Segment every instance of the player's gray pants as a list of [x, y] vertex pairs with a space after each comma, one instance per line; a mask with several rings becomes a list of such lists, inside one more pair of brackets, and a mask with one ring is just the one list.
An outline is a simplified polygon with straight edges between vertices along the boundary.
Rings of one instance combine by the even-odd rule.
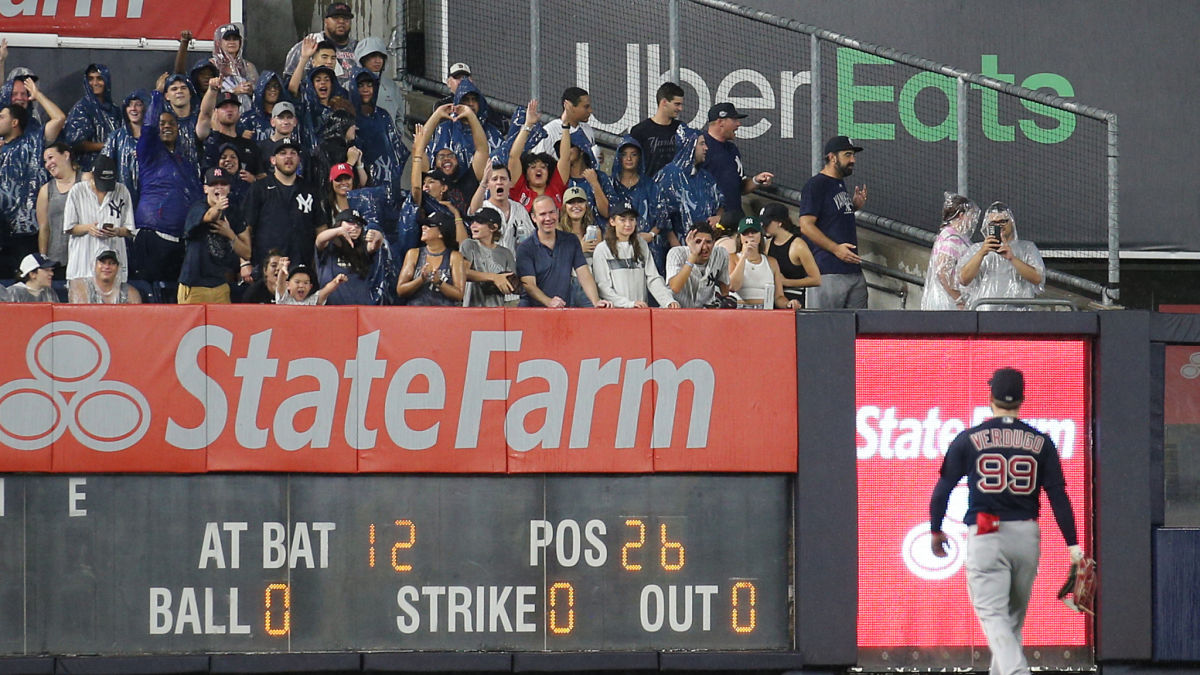
[[806, 294], [805, 309], [866, 309], [868, 302], [867, 288], [864, 276], [860, 274], [822, 274], [820, 286], [809, 288]]
[[1030, 672], [1023, 652], [1021, 632], [1035, 577], [1039, 558], [1040, 530], [1035, 520], [1001, 522], [998, 531], [982, 535], [976, 535], [976, 526], [971, 526], [966, 559], [968, 586], [973, 605], [992, 654], [990, 675], [1007, 675], [1026, 674]]

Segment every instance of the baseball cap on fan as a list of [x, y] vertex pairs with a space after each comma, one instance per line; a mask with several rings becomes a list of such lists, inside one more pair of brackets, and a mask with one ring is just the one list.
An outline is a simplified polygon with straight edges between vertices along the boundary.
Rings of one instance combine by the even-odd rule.
[[19, 278], [24, 279], [32, 272], [38, 269], [53, 269], [55, 266], [55, 262], [37, 253], [33, 253], [25, 256], [22, 260], [19, 267]]
[[862, 152], [864, 148], [854, 144], [853, 140], [846, 136], [834, 136], [827, 141], [824, 150], [824, 154], [835, 153], [841, 152], [847, 150], [852, 150], [855, 152]]
[[469, 65], [463, 62], [457, 62], [450, 67], [448, 73], [449, 76], [455, 78], [470, 77], [472, 73]]
[[745, 119], [748, 115], [738, 112], [734, 105], [728, 102], [714, 104], [709, 110], [708, 115], [708, 122], [712, 122], [721, 119]]
[[116, 165], [114, 160], [110, 157], [106, 155], [100, 155], [95, 158], [93, 168], [93, 177], [96, 189], [106, 193], [111, 192], [115, 189], [116, 179]]
[[324, 18], [339, 17], [353, 18], [354, 15], [350, 8], [349, 4], [345, 2], [334, 2], [329, 5], [324, 15]]
[[991, 396], [997, 402], [1009, 404], [1017, 404], [1022, 402], [1024, 397], [1024, 380], [1022, 371], [1012, 368], [1002, 368], [996, 370], [989, 381]]

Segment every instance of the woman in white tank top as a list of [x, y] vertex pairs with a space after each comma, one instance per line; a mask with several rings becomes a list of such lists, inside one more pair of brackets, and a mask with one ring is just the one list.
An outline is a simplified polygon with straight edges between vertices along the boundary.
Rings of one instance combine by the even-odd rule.
[[799, 309], [799, 301], [789, 300], [783, 294], [783, 281], [776, 261], [764, 254], [766, 245], [762, 235], [762, 225], [756, 216], [747, 216], [739, 222], [736, 240], [736, 252], [730, 259], [730, 289], [739, 299], [739, 304], [755, 307], [763, 307], [769, 286], [773, 300], [772, 307], [777, 308]]

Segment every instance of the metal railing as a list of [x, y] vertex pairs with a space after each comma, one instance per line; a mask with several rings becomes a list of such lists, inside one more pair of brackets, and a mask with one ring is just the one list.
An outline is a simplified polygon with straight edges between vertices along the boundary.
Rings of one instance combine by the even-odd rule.
[[[1031, 111], [1040, 106], [1069, 118], [1072, 130], [1081, 119], [1102, 125], [1102, 135], [1094, 125], [1068, 139], [1075, 156], [1059, 160], [1087, 190], [1064, 185], [1053, 199], [1036, 194], [1020, 222], [1058, 229], [1053, 233], [1074, 248], [1102, 251], [1107, 260], [1107, 283], [1102, 284], [1049, 269], [1047, 275], [1054, 283], [1095, 295], [1107, 306], [1119, 299], [1118, 132], [1115, 114], [1064, 98], [930, 60], [723, 0], [660, 0], [634, 4], [578, 0], [567, 16], [586, 26], [595, 15], [610, 21], [626, 20], [645, 40], [666, 37], [670, 81], [688, 82], [687, 68], [695, 68], [713, 52], [710, 36], [696, 35], [695, 24], [711, 25], [717, 18], [703, 13], [712, 11], [731, 21], [727, 29], [740, 22], [751, 22], [737, 29], [748, 35], [772, 29], [771, 50], [788, 52], [783, 58], [789, 63], [808, 61], [807, 86], [795, 88], [792, 94], [799, 102], [807, 91], [808, 156], [815, 171], [823, 164], [823, 139], [833, 130], [842, 134], [840, 94], [827, 92], [846, 76], [843, 52], [902, 66], [922, 76], [930, 88], [943, 90], [954, 115], [946, 114], [946, 126], [953, 118], [953, 131], [941, 139], [953, 144], [953, 186], [959, 194], [996, 193], [1016, 201], [1044, 183], [1023, 175], [1028, 158], [1016, 156], [1017, 144], [1010, 143], [1003, 149], [1014, 154], [1002, 168], [1003, 181], [995, 181], [997, 156], [983, 110], [974, 121], [968, 95], [974, 90], [986, 90], [1002, 104], [1021, 105]], [[486, 53], [467, 44], [453, 43], [447, 15], [453, 11], [456, 20], [474, 20], [484, 24], [525, 28], [523, 11], [528, 11], [528, 36], [506, 36], [509, 44], [486, 46], [489, 61], [511, 57], [500, 70], [508, 80], [525, 68], [514, 56], [528, 52], [528, 83], [508, 82], [500, 88], [506, 96], [487, 92], [493, 108], [511, 110], [505, 99], [523, 103], [526, 90], [533, 99], [545, 92], [547, 82], [565, 82], [563, 61], [578, 55], [579, 46], [592, 47], [563, 23], [563, 7], [543, 0], [503, 3], [426, 0], [426, 14], [441, 18], [426, 22], [428, 50], [446, 61], [451, 47], [458, 53]], [[929, 222], [927, 200], [898, 207], [896, 200], [876, 199], [858, 214], [859, 225], [907, 239], [931, 243], [936, 234], [913, 223]], [[892, 191], [903, 194], [909, 188], [899, 183], [924, 169], [901, 156], [888, 176], [899, 185]], [[768, 192], [792, 203], [798, 200], [801, 177], [795, 175]], [[442, 82], [405, 72], [403, 79], [417, 88], [446, 93]], [[1060, 149], [1044, 138], [1019, 145], [1026, 154]], [[623, 12], [647, 12], [659, 18], [665, 9], [665, 20], [651, 21], [619, 16]], [[796, 52], [788, 34], [807, 36], [804, 52]], [[939, 147], [922, 161], [943, 170]], [[620, 137], [597, 130], [597, 141], [614, 146]], [[620, 97], [606, 81], [600, 99]], [[826, 122], [828, 110], [837, 109], [837, 126]], [[774, 158], [777, 165], [793, 164], [785, 153]], [[973, 123], [984, 130], [973, 139], [969, 124]], [[1021, 130], [1027, 136], [1038, 131], [1033, 124]], [[1079, 214], [1077, 224], [1061, 214]], [[575, 46], [576, 54], [567, 53], [564, 43]], [[1035, 227], [1035, 235], [1056, 239]], [[446, 63], [439, 63], [430, 70], [445, 70]], [[608, 70], [621, 69], [605, 61]], [[778, 143], [780, 153], [791, 152]], [[922, 151], [934, 144], [923, 143]]]

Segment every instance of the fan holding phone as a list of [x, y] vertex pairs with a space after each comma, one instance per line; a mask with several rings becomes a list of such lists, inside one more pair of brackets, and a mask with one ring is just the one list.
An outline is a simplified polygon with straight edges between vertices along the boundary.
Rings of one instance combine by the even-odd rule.
[[[1018, 239], [1014, 216], [1010, 208], [1002, 202], [993, 202], [984, 213], [982, 232], [985, 237], [984, 241], [971, 246], [959, 261], [957, 274], [968, 309], [974, 301], [984, 299], [1015, 298], [1035, 298], [1045, 290], [1045, 264], [1034, 242]], [[978, 306], [982, 310], [1028, 310], [1027, 306], [990, 303]]]

